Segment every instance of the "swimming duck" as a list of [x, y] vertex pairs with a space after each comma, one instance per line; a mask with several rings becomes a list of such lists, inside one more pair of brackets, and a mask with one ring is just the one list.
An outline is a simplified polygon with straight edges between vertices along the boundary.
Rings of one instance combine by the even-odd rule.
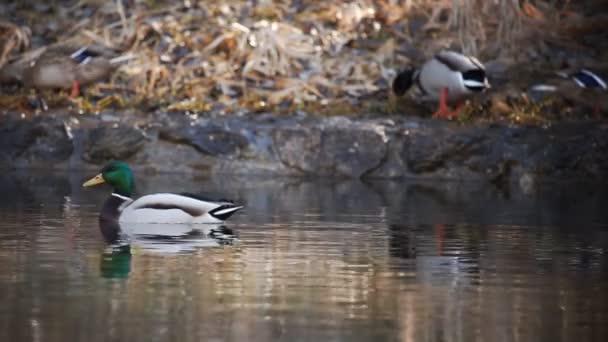
[[146, 195], [136, 199], [131, 198], [134, 190], [134, 179], [131, 169], [124, 161], [112, 161], [103, 167], [100, 173], [84, 183], [83, 188], [103, 183], [107, 183], [113, 187], [113, 192], [104, 204], [100, 216], [100, 221], [109, 221], [134, 224], [141, 223], [172, 223], [187, 224], [210, 223], [221, 223], [237, 211], [243, 207], [228, 201], [216, 201], [187, 193], [178, 194], [166, 193], [161, 193]]
[[22, 80], [25, 86], [37, 89], [43, 89], [72, 88], [71, 96], [78, 96], [80, 87], [98, 82], [109, 76], [121, 63], [135, 57], [131, 55], [122, 56], [111, 58], [112, 54], [109, 50], [94, 46], [87, 46], [74, 49], [68, 46], [63, 46], [59, 45], [50, 47], [43, 52], [33, 61], [29, 65], [23, 72]]
[[[484, 67], [476, 58], [451, 51], [441, 51], [423, 64], [419, 69], [409, 68], [399, 73], [393, 81], [392, 88], [396, 95], [402, 95], [414, 85], [422, 100], [429, 100], [438, 101], [438, 106], [432, 117], [444, 117], [451, 118], [457, 115], [465, 100], [474, 94], [481, 92], [490, 87]], [[451, 112], [448, 105], [457, 105]]]

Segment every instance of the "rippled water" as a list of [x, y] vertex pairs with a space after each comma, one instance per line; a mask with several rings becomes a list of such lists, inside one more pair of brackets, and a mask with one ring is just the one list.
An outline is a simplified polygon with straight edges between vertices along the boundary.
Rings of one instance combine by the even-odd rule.
[[4, 174], [0, 178], [0, 299], [0, 341], [462, 341], [607, 341], [608, 329], [608, 192], [603, 187], [548, 184], [532, 193], [500, 190], [483, 184], [334, 181], [315, 181], [264, 179], [191, 179], [179, 175], [139, 176], [138, 187], [144, 193], [171, 190], [205, 191], [232, 198], [247, 205], [223, 227], [211, 227], [201, 234], [172, 239], [141, 238], [133, 240], [131, 247], [111, 248], [102, 240], [97, 221], [97, 212], [108, 193], [107, 189], [81, 189], [80, 184], [88, 175]]

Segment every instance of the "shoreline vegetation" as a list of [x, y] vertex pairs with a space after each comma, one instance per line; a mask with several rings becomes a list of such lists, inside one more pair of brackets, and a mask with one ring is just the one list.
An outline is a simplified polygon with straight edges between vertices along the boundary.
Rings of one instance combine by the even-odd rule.
[[[51, 108], [72, 108], [75, 112], [88, 113], [135, 108], [143, 112], [159, 110], [201, 114], [208, 113], [290, 113], [301, 111], [315, 115], [347, 115], [352, 117], [374, 113], [380, 115], [413, 114], [429, 116], [429, 108], [417, 106], [406, 98], [395, 98], [390, 92], [390, 83], [397, 72], [409, 64], [418, 64], [439, 50], [449, 48], [478, 56], [486, 65], [493, 89], [465, 109], [458, 120], [470, 120], [541, 123], [564, 119], [605, 118], [606, 112], [592, 111], [589, 103], [567, 100], [558, 95], [535, 100], [526, 91], [532, 83], [563, 69], [587, 67], [605, 70], [608, 55], [605, 20], [608, 9], [603, 1], [567, 1], [469, 0], [451, 1], [439, 0], [281, 1], [136, 1], [121, 0], [113, 1], [80, 0], [73, 1], [0, 4], [4, 17], [0, 25], [0, 66], [6, 67], [16, 60], [36, 53], [46, 46], [68, 42], [76, 44], [101, 44], [122, 53], [136, 54], [136, 58], [123, 65], [107, 80], [86, 88], [82, 96], [70, 98], [67, 91], [47, 91], [44, 96]], [[30, 89], [24, 89], [2, 74], [4, 83], [0, 103], [4, 112], [34, 112], [36, 100]]]

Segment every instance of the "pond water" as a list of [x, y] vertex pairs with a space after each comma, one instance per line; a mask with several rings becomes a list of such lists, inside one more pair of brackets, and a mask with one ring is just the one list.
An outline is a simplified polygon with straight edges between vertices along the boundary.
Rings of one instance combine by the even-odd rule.
[[143, 193], [171, 190], [197, 192], [232, 198], [247, 205], [222, 227], [212, 227], [202, 234], [170, 239], [134, 238], [130, 247], [107, 246], [99, 231], [97, 214], [109, 190], [103, 187], [82, 189], [81, 184], [90, 174], [4, 173], [0, 177], [0, 329], [0, 341], [431, 341], [608, 341], [608, 194], [606, 187], [550, 184], [525, 193], [519, 189], [503, 190], [486, 184], [429, 182], [425, 183], [333, 180], [259, 179], [196, 179], [178, 175], [138, 176], [138, 189]]

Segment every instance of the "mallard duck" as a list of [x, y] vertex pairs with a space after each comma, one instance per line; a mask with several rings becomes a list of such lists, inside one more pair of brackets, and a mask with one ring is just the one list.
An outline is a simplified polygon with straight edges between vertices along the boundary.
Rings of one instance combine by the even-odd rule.
[[113, 53], [110, 51], [101, 47], [91, 46], [81, 47], [77, 49], [70, 49], [70, 47], [60, 46], [54, 46], [47, 49], [43, 52], [33, 61], [29, 65], [23, 72], [22, 80], [25, 86], [37, 89], [55, 89], [59, 88], [64, 89], [71, 87], [72, 91], [71, 96], [78, 96], [80, 87], [98, 82], [109, 76], [121, 63], [134, 57], [130, 55], [115, 57], [111, 57]]
[[571, 73], [557, 73], [563, 77], [568, 77], [572, 79], [578, 86], [582, 88], [595, 89], [608, 90], [608, 86], [605, 80], [601, 77], [595, 73], [589, 70], [585, 69], [581, 69]]
[[[476, 58], [451, 51], [442, 51], [424, 63], [419, 69], [409, 68], [399, 73], [393, 81], [392, 88], [396, 95], [402, 95], [415, 84], [421, 100], [429, 100], [438, 101], [438, 107], [432, 117], [443, 117], [451, 118], [458, 114], [465, 100], [474, 94], [481, 92], [490, 87], [484, 67]], [[448, 104], [457, 106], [453, 111], [449, 110]]]
[[588, 69], [580, 69], [576, 70], [555, 72], [556, 77], [548, 79], [546, 83], [532, 85], [529, 90], [533, 93], [538, 93], [542, 94], [551, 93], [555, 94], [564, 99], [576, 104], [592, 107], [594, 112], [597, 114], [601, 111], [608, 110], [608, 103], [606, 95], [606, 91], [608, 91], [608, 85], [606, 81], [596, 73]]
[[555, 72], [555, 76], [559, 77], [549, 81], [545, 84], [536, 84], [531, 87], [532, 90], [539, 91], [552, 92], [556, 91], [560, 88], [575, 86], [584, 89], [590, 89], [607, 90], [608, 88], [606, 81], [596, 73], [587, 69], [578, 69], [580, 70], [568, 71], [563, 71]]
[[122, 223], [172, 223], [187, 224], [210, 223], [221, 223], [237, 211], [243, 207], [228, 201], [216, 201], [187, 193], [178, 194], [166, 193], [161, 193], [146, 195], [136, 199], [131, 198], [134, 190], [134, 179], [131, 169], [124, 161], [112, 161], [103, 167], [100, 173], [84, 183], [83, 188], [107, 182], [113, 189], [111, 196], [105, 202], [100, 214], [100, 220], [115, 221]]

